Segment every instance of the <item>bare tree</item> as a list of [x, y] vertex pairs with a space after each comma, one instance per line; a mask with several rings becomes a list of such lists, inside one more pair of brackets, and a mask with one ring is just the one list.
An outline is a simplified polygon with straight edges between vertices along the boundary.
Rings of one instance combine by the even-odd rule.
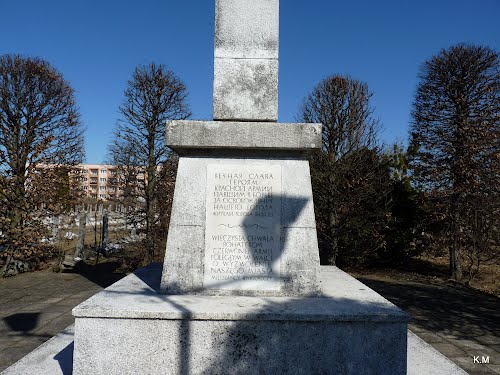
[[[125, 179], [125, 189], [123, 193], [123, 199], [133, 199], [137, 215], [144, 219], [146, 230], [148, 255], [146, 262], [152, 261], [155, 256], [155, 233], [154, 228], [159, 218], [157, 210], [157, 200], [161, 166], [170, 156], [171, 152], [165, 143], [166, 125], [166, 120], [185, 119], [191, 115], [186, 99], [187, 95], [187, 89], [183, 82], [172, 72], [163, 65], [152, 63], [144, 66], [138, 66], [133, 73], [132, 79], [128, 81], [128, 86], [124, 93], [125, 99], [119, 109], [121, 116], [114, 132], [114, 139], [109, 148], [111, 162], [119, 167], [121, 176]], [[137, 178], [138, 173], [144, 173], [144, 179]]]
[[[346, 76], [335, 75], [322, 80], [305, 99], [298, 116], [303, 122], [321, 123], [323, 127], [323, 150], [312, 158], [312, 178], [320, 237], [326, 250], [322, 251], [322, 262], [332, 264], [336, 263], [340, 248], [339, 241], [348, 230], [346, 213], [357, 204], [348, 204], [349, 198], [358, 202], [383, 202], [389, 190], [388, 186], [378, 185], [375, 181], [389, 181], [383, 165], [384, 161], [380, 159], [376, 151], [376, 135], [379, 125], [377, 120], [372, 117], [373, 111], [370, 105], [371, 93], [366, 84]], [[373, 168], [365, 168], [369, 164]]]
[[305, 122], [322, 123], [323, 151], [331, 161], [335, 161], [352, 152], [365, 147], [376, 147], [376, 134], [379, 127], [378, 121], [372, 117], [374, 111], [370, 105], [370, 99], [373, 95], [369, 90], [366, 83], [351, 78], [347, 76], [336, 75], [324, 78], [305, 99], [300, 111], [300, 119]]
[[32, 244], [37, 242], [39, 233], [33, 215], [34, 209], [42, 206], [54, 208], [58, 199], [69, 192], [69, 183], [68, 172], [71, 167], [82, 161], [84, 154], [83, 131], [74, 97], [74, 90], [58, 71], [47, 62], [38, 58], [23, 57], [16, 55], [0, 55], [0, 175], [1, 229], [2, 235], [0, 241], [6, 249], [7, 259], [5, 270], [13, 259], [22, 258], [28, 253], [33, 253]]
[[[477, 242], [478, 236], [484, 238], [486, 234], [480, 232], [486, 230], [491, 231], [500, 229], [497, 225], [492, 224], [500, 213], [500, 61], [498, 53], [488, 47], [460, 44], [443, 50], [426, 62], [421, 67], [413, 111], [413, 122], [411, 130], [411, 147], [414, 155], [412, 165], [415, 181], [418, 187], [426, 192], [434, 203], [434, 214], [441, 224], [437, 237], [449, 251], [451, 276], [457, 280], [462, 279], [461, 257], [474, 248], [475, 254], [492, 253], [483, 249], [478, 252], [478, 246], [491, 245], [491, 241]], [[492, 238], [497, 237], [491, 233], [485, 237]]]

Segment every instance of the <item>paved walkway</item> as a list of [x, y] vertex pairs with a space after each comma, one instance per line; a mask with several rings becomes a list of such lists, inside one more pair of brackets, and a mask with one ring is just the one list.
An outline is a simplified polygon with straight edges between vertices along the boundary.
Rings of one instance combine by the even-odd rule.
[[[98, 265], [96, 273], [91, 269], [86, 269], [87, 273], [93, 274], [92, 280], [79, 274], [69, 273], [55, 273], [48, 270], [38, 272], [22, 274], [14, 277], [0, 279], [0, 372], [70, 325], [74, 323], [74, 319], [71, 314], [71, 309], [123, 276], [111, 273], [110, 266]], [[100, 276], [109, 272], [110, 274], [104, 277]]]
[[[375, 275], [357, 275], [359, 280], [407, 312], [411, 316], [409, 328], [421, 338], [472, 375], [487, 375], [500, 374], [500, 298], [499, 298], [440, 279], [395, 280]], [[490, 363], [483, 363], [483, 357]]]
[[[472, 375], [493, 374], [500, 374], [500, 299], [450, 283], [421, 281], [397, 281], [372, 275], [363, 275], [360, 280], [409, 313], [411, 317], [410, 329]], [[83, 274], [64, 274], [45, 271], [23, 274], [12, 278], [0, 279], [0, 372], [4, 369], [74, 322], [71, 312], [72, 308], [125, 275], [113, 273], [115, 266], [111, 264], [102, 264], [97, 267], [84, 270]], [[474, 356], [482, 362], [482, 357], [489, 357], [489, 364], [474, 363]]]

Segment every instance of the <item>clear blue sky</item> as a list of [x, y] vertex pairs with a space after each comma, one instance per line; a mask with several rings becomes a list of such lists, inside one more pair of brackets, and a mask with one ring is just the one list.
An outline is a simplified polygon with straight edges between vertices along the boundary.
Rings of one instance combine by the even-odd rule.
[[[104, 160], [126, 84], [135, 66], [153, 61], [167, 65], [186, 83], [194, 119], [212, 119], [212, 107], [214, 0], [0, 0], [0, 54], [13, 53], [42, 57], [54, 65], [75, 88], [83, 122], [87, 128], [86, 139], [87, 163], [99, 163]], [[280, 0], [280, 43], [279, 122], [293, 122], [303, 98], [324, 76], [337, 73], [346, 74], [366, 82], [373, 93], [373, 106], [385, 129], [380, 138], [386, 143], [407, 140], [411, 105], [420, 64], [441, 49], [460, 42], [484, 44], [500, 51], [500, 0], [292, 0]]]

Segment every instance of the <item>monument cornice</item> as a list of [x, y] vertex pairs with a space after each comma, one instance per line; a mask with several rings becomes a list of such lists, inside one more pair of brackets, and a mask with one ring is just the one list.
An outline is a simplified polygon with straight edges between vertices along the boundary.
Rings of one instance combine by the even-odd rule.
[[209, 121], [175, 120], [167, 122], [167, 146], [180, 153], [184, 154], [190, 150], [203, 149], [261, 150], [303, 151], [312, 151], [320, 149], [322, 143], [321, 130], [321, 124], [303, 123], [246, 122], [232, 121]]

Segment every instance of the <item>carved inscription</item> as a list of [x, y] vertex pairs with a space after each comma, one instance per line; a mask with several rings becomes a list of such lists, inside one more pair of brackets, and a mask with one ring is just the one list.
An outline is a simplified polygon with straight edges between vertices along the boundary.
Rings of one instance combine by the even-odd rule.
[[281, 204], [281, 165], [245, 164], [209, 164], [207, 168], [207, 184], [204, 283], [205, 287], [211, 289], [238, 290], [279, 290], [281, 284], [280, 277], [280, 226]]

